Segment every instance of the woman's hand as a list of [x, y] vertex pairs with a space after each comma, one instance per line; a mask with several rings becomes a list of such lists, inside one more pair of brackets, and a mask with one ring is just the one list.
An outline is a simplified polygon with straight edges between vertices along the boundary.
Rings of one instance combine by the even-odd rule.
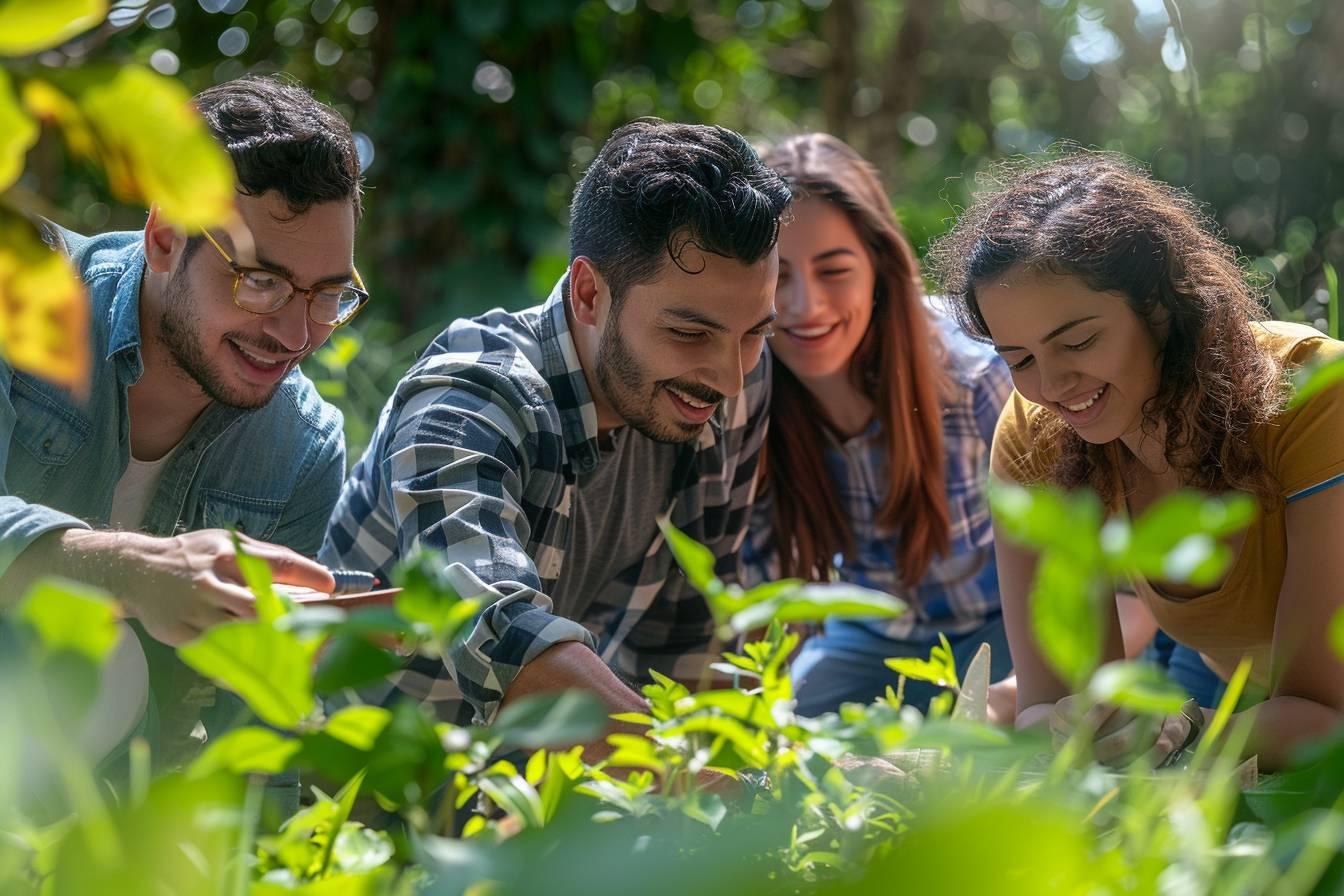
[[1048, 721], [1058, 750], [1080, 729], [1090, 732], [1093, 754], [1097, 761], [1110, 766], [1125, 766], [1141, 757], [1153, 767], [1164, 767], [1178, 761], [1196, 744], [1204, 726], [1204, 714], [1195, 701], [1187, 701], [1180, 712], [1158, 719], [1151, 716], [1138, 715], [1111, 704], [1093, 704], [1084, 708], [1083, 697], [1072, 695], [1057, 701]]

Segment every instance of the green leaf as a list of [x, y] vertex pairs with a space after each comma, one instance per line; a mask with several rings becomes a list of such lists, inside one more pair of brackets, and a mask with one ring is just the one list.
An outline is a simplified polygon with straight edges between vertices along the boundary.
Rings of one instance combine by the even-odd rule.
[[912, 657], [889, 658], [884, 660], [885, 666], [910, 679], [929, 682], [943, 688], [955, 688], [959, 686], [954, 657], [945, 637], [940, 635], [941, 643], [932, 647], [928, 660]]
[[392, 713], [384, 707], [357, 705], [343, 708], [335, 712], [323, 725], [322, 732], [361, 751], [368, 751], [372, 749], [377, 739], [392, 720]]
[[1097, 592], [1097, 582], [1091, 570], [1082, 567], [1072, 558], [1056, 552], [1041, 555], [1030, 599], [1030, 613], [1033, 630], [1042, 654], [1064, 681], [1079, 690], [1100, 661], [1102, 631]]
[[1113, 704], [1140, 714], [1164, 716], [1179, 712], [1189, 696], [1169, 678], [1163, 670], [1149, 663], [1133, 661], [1118, 661], [1104, 665], [1096, 671], [1088, 685], [1088, 693], [1094, 701]]
[[229, 731], [217, 738], [211, 738], [204, 752], [190, 765], [189, 774], [193, 777], [205, 777], [222, 770], [235, 775], [254, 774], [275, 774], [284, 770], [292, 757], [300, 751], [302, 742], [269, 729], [257, 727], [244, 727]]
[[17, 608], [18, 617], [35, 631], [47, 651], [70, 650], [87, 658], [95, 664], [101, 664], [115, 645], [120, 635], [116, 622], [118, 614], [116, 602], [104, 592], [85, 585], [56, 578], [43, 578], [33, 585]]
[[96, 138], [97, 157], [106, 172], [113, 194], [124, 201], [157, 204], [166, 218], [189, 232], [227, 225], [236, 219], [234, 168], [227, 154], [211, 137], [184, 87], [173, 80], [138, 66], [122, 66], [90, 74], [75, 98]]
[[687, 536], [672, 524], [669, 517], [663, 516], [658, 518], [658, 524], [663, 533], [674, 556], [692, 586], [706, 598], [723, 590], [723, 584], [717, 577], [715, 570], [716, 559], [710, 550]]
[[1117, 555], [1119, 563], [1147, 578], [1155, 578], [1174, 583], [1213, 584], [1223, 573], [1232, 555], [1220, 539], [1242, 530], [1252, 522], [1259, 510], [1252, 496], [1236, 493], [1215, 498], [1189, 489], [1165, 497], [1145, 513], [1133, 527], [1129, 541]]
[[387, 833], [348, 823], [336, 836], [332, 852], [332, 864], [343, 875], [366, 873], [384, 865], [391, 859], [395, 852], [394, 844]]
[[249, 896], [385, 896], [396, 891], [392, 888], [397, 873], [393, 869], [380, 867], [366, 872], [332, 875], [322, 879], [305, 883], [295, 887], [263, 880], [254, 882], [249, 891]]
[[518, 773], [511, 763], [501, 761], [492, 766], [478, 781], [481, 791], [510, 816], [522, 822], [529, 828], [540, 828], [544, 823], [544, 814], [540, 794]]
[[345, 688], [356, 688], [379, 681], [389, 674], [401, 668], [403, 664], [402, 658], [371, 643], [363, 637], [342, 631], [329, 640], [319, 658], [313, 682], [314, 690], [319, 694], [330, 694]]
[[399, 563], [392, 580], [402, 589], [395, 599], [395, 609], [403, 619], [427, 628], [441, 648], [451, 642], [465, 625], [475, 617], [480, 607], [480, 600], [474, 597], [466, 598], [458, 594], [442, 572], [445, 562], [441, 554], [422, 549]]
[[1100, 502], [1092, 492], [1083, 490], [1068, 495], [1056, 489], [1036, 486], [1027, 487], [1000, 480], [992, 480], [988, 492], [992, 512], [996, 523], [1013, 540], [1034, 549], [1059, 548], [1081, 556], [1091, 556], [1098, 551], [1095, 535], [1101, 528], [1102, 515]]
[[684, 815], [705, 825], [711, 830], [717, 831], [719, 825], [727, 814], [727, 808], [721, 797], [715, 794], [707, 793], [703, 791], [695, 791], [691, 796], [681, 807]]
[[780, 623], [819, 622], [829, 619], [862, 618], [890, 618], [903, 615], [909, 608], [898, 598], [881, 592], [846, 583], [813, 583], [803, 585], [746, 608], [733, 615], [729, 623], [733, 631], [740, 634], [760, 628], [775, 620]]
[[502, 748], [531, 749], [565, 747], [597, 740], [608, 726], [608, 709], [591, 691], [569, 690], [558, 694], [540, 694], [511, 702], [502, 709], [489, 730], [491, 736], [499, 738]]
[[59, 45], [67, 40], [96, 26], [106, 18], [108, 11], [108, 0], [11, 0], [0, 0], [0, 56], [20, 56], [34, 54]]
[[23, 171], [26, 154], [36, 142], [39, 134], [38, 124], [25, 112], [14, 92], [9, 73], [0, 68], [0, 193], [15, 182]]
[[68, 389], [78, 397], [87, 394], [92, 358], [90, 343], [89, 307], [83, 283], [63, 254], [51, 251], [31, 222], [7, 206], [0, 203], [0, 349], [11, 365]]
[[1326, 361], [1306, 366], [1293, 372], [1292, 377], [1294, 393], [1289, 402], [1290, 408], [1299, 406], [1316, 395], [1336, 385], [1344, 376], [1344, 355]]
[[317, 645], [259, 621], [240, 621], [218, 625], [208, 630], [199, 638], [178, 648], [178, 654], [192, 669], [237, 693], [263, 721], [280, 728], [292, 729], [300, 725], [317, 707], [313, 687], [312, 661]]
[[255, 607], [258, 620], [270, 625], [287, 614], [288, 607], [275, 591], [269, 565], [265, 560], [248, 554], [237, 533], [231, 531], [230, 535], [236, 554], [236, 562], [247, 586], [252, 592], [256, 599]]
[[337, 836], [349, 818], [366, 774], [362, 769], [342, 787], [335, 799], [337, 811], [314, 831], [315, 835], [326, 834], [326, 847], [321, 857], [317, 876], [324, 876], [330, 869]]

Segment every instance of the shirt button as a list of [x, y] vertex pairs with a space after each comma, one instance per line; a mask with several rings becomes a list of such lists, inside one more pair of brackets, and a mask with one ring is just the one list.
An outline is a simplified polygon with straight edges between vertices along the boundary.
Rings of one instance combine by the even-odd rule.
[[43, 442], [42, 447], [44, 451], [48, 451], [52, 449], [53, 443], [53, 439], [49, 438]]

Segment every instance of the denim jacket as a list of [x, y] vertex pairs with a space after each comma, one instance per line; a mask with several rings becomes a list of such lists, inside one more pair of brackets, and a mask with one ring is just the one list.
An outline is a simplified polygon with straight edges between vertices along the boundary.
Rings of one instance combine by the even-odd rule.
[[[139, 292], [146, 261], [139, 232], [120, 232], [87, 238], [54, 229], [48, 237], [67, 251], [87, 286], [91, 305], [94, 361], [89, 400], [83, 404], [58, 387], [0, 361], [0, 575], [35, 538], [51, 530], [107, 526], [116, 485], [129, 463], [128, 389], [144, 372], [140, 347]], [[287, 376], [267, 406], [247, 412], [212, 403], [196, 420], [164, 471], [141, 528], [150, 535], [166, 536], [197, 529], [231, 527], [259, 539], [285, 545], [308, 556], [316, 554], [344, 475], [344, 446], [341, 413], [320, 398], [311, 382], [296, 369]]]
[[[129, 463], [128, 389], [143, 374], [138, 296], [146, 261], [139, 232], [110, 233], [89, 239], [51, 227], [47, 240], [68, 254], [87, 286], [91, 309], [93, 365], [89, 400], [81, 402], [60, 388], [0, 361], [0, 573], [34, 540], [48, 531], [107, 526], [116, 485]], [[198, 417], [164, 470], [140, 529], [160, 537], [205, 528], [229, 528], [315, 556], [344, 477], [344, 442], [341, 413], [321, 399], [312, 383], [297, 370], [290, 372], [266, 406], [246, 412], [211, 403]], [[173, 651], [136, 628], [153, 676], [150, 727], [142, 730], [155, 746], [155, 761], [174, 766], [198, 748], [197, 720], [213, 733], [241, 720], [242, 706], [236, 697], [222, 695], [178, 660]]]

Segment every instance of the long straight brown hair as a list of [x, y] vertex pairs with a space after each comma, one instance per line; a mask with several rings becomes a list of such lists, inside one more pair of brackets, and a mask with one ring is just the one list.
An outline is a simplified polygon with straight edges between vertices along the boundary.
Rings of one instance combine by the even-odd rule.
[[[819, 198], [842, 208], [867, 250], [875, 271], [874, 309], [870, 324], [848, 367], [850, 383], [874, 404], [887, 463], [887, 490], [877, 514], [877, 524], [899, 539], [900, 577], [908, 588], [920, 580], [935, 555], [947, 552], [950, 538], [942, 436], [942, 405], [950, 384], [943, 368], [946, 352], [929, 318], [916, 257], [902, 232], [875, 169], [847, 144], [828, 134], [812, 133], [790, 138], [764, 151], [762, 160], [785, 177], [795, 198]], [[855, 551], [854, 531], [823, 461], [827, 412], [786, 366], [775, 359], [771, 421], [763, 469], [774, 499], [774, 533], [784, 575], [826, 581], [834, 571], [833, 557]]]

